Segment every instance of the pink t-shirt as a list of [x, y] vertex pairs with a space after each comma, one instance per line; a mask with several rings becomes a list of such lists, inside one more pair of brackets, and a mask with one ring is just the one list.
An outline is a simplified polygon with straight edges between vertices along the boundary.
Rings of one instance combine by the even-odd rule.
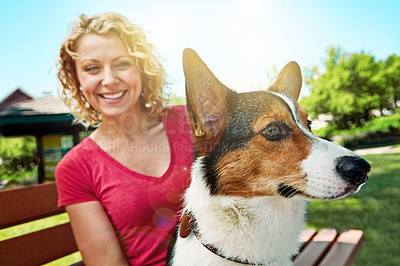
[[[171, 161], [168, 169], [163, 176], [159, 178], [144, 175], [133, 171], [125, 167], [110, 156], [102, 149], [94, 141], [90, 137], [86, 138], [63, 157], [56, 169], [56, 179], [58, 190], [60, 207], [76, 203], [90, 201], [100, 201], [112, 221], [126, 257], [131, 265], [164, 265], [168, 245], [176, 229], [182, 204], [183, 191], [189, 186], [190, 166], [193, 160], [193, 147], [190, 136], [190, 130], [187, 119], [186, 111], [183, 106], [176, 106], [166, 109], [165, 115], [161, 117], [168, 136], [171, 153]], [[140, 144], [123, 147], [107, 147], [118, 149], [141, 149]], [[162, 145], [155, 143], [153, 147], [145, 148], [166, 149]]]

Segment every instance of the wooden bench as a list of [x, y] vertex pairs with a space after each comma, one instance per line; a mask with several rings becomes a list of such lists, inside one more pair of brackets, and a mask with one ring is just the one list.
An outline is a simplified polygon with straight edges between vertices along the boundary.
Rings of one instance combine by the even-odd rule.
[[[71, 228], [69, 223], [66, 223], [35, 232], [5, 240], [0, 242], [0, 265], [5, 265], [9, 266], [18, 265], [40, 265], [50, 262], [78, 251]], [[306, 229], [301, 236], [302, 246], [300, 254], [294, 260], [295, 264], [300, 266], [323, 265], [351, 265], [362, 243], [363, 232], [359, 230], [348, 230], [338, 235], [335, 229], [323, 229], [318, 232], [314, 229]], [[0, 229], [2, 229], [58, 214], [64, 213], [64, 209], [57, 207], [57, 190], [54, 182], [27, 187], [0, 191]], [[73, 265], [84, 265], [82, 261]]]
[[295, 265], [302, 266], [320, 265], [329, 266], [352, 265], [353, 262], [363, 242], [363, 231], [351, 229], [338, 234], [335, 229], [322, 229], [318, 232], [314, 229], [307, 229], [302, 232], [300, 239], [302, 242], [302, 246], [300, 250], [300, 254], [294, 259]]
[[[71, 228], [70, 223], [66, 223], [24, 235], [4, 240], [0, 242], [0, 265], [14, 266], [12, 265], [41, 265], [55, 260], [71, 254], [78, 250]], [[5, 228], [48, 217], [66, 212], [65, 210], [57, 207], [57, 200], [58, 196], [56, 186], [53, 182], [33, 186], [0, 191], [0, 230]], [[75, 265], [84, 265], [81, 261]]]

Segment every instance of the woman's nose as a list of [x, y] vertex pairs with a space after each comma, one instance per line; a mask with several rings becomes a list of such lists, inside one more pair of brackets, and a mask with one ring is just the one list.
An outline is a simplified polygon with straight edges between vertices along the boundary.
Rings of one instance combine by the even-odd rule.
[[105, 68], [104, 70], [104, 74], [103, 78], [102, 83], [103, 86], [107, 86], [114, 85], [118, 83], [118, 78], [114, 72], [112, 68]]

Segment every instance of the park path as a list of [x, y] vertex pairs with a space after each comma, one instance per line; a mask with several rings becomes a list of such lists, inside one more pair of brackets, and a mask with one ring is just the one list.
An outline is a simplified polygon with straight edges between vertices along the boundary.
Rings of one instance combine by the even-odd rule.
[[393, 145], [391, 146], [378, 147], [374, 148], [360, 149], [353, 151], [359, 155], [377, 154], [390, 153], [400, 153], [400, 147], [394, 147]]

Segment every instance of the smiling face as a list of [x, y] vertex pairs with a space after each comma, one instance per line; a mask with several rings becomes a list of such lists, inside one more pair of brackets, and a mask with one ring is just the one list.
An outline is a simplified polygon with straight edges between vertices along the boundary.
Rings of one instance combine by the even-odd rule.
[[90, 105], [100, 112], [103, 120], [116, 117], [123, 114], [132, 113], [137, 114], [141, 112], [141, 108], [139, 98], [142, 88], [141, 77], [141, 73], [136, 67], [135, 60], [128, 52], [125, 46], [119, 37], [116, 34], [110, 33], [106, 35], [90, 34], [83, 35], [78, 42], [76, 53], [79, 55], [76, 61], [76, 69], [77, 75], [83, 94]]

